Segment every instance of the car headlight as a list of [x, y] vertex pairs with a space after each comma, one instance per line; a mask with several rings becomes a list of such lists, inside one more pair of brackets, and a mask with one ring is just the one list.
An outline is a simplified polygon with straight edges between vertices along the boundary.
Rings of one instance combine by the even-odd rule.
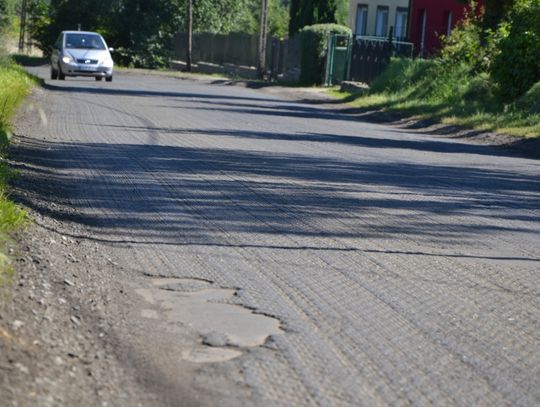
[[63, 56], [62, 59], [63, 62], [67, 64], [72, 63], [73, 61], [71, 57], [67, 56]]
[[108, 66], [112, 66], [113, 64], [113, 60], [111, 58], [107, 58], [101, 61], [101, 65]]

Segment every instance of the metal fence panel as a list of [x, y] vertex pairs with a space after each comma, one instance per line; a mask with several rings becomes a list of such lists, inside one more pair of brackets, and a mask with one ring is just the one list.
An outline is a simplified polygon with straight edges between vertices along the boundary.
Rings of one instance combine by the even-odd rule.
[[370, 84], [382, 73], [390, 61], [391, 57], [413, 57], [413, 44], [401, 42], [394, 42], [387, 39], [362, 37], [359, 37], [354, 40], [353, 45], [350, 70], [350, 80]]

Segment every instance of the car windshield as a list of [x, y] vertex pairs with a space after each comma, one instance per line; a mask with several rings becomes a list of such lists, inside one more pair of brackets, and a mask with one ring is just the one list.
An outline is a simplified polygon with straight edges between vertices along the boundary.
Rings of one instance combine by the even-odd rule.
[[87, 34], [80, 34], [66, 34], [65, 48], [72, 49], [94, 49], [103, 50], [105, 49], [105, 45], [103, 41], [99, 35]]

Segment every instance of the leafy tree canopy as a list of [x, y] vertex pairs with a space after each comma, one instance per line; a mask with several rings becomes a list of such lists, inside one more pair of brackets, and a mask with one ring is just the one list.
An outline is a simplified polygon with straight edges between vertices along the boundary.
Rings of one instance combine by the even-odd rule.
[[0, 0], [0, 31], [2, 31], [8, 27], [12, 22], [18, 10], [18, 6], [21, 0]]
[[[33, 8], [33, 35], [43, 50], [47, 53], [59, 32], [66, 29], [80, 29], [100, 32], [105, 36], [109, 44], [119, 50], [119, 58], [121, 62], [147, 66], [162, 66], [166, 61], [174, 34], [185, 30], [187, 5], [185, 0], [50, 0], [50, 5], [44, 0], [32, 0]], [[258, 0], [194, 0], [194, 30], [221, 33], [235, 31], [256, 32], [258, 28], [258, 21], [255, 15], [258, 9]], [[280, 32], [287, 23], [283, 21], [283, 0], [272, 0], [271, 25], [274, 21], [273, 32]]]
[[505, 18], [508, 14], [512, 8], [515, 3], [515, 0], [485, 0], [485, 25], [489, 28], [495, 29]]
[[291, 0], [290, 13], [289, 33], [291, 36], [295, 34], [304, 27], [316, 24], [333, 23], [337, 22], [336, 16], [338, 8], [338, 3], [342, 0]]

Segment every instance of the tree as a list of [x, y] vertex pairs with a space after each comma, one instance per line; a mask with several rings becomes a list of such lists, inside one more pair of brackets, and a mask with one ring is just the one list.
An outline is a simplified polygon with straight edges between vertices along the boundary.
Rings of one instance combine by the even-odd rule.
[[349, 8], [349, 0], [337, 0], [336, 11], [336, 19], [338, 24], [348, 26]]
[[529, 90], [536, 82], [540, 81], [540, 24], [540, 0], [516, 0], [509, 14], [507, 24], [502, 25], [501, 30], [504, 34], [498, 45], [499, 51], [492, 65], [491, 73], [494, 80], [499, 84], [501, 93], [506, 101], [512, 101], [519, 97]]
[[[289, 21], [289, 0], [268, 0], [268, 34], [280, 38], [284, 38], [288, 35]], [[245, 0], [245, 6], [239, 8], [234, 31], [250, 34], [256, 34], [259, 32], [261, 7], [261, 0]]]
[[186, 71], [191, 73], [192, 67], [192, 56], [193, 34], [193, 0], [187, 0], [187, 44], [186, 51], [187, 49], [186, 62]]
[[14, 22], [16, 17], [19, 13], [22, 0], [0, 0], [0, 35], [14, 35]]
[[[188, 31], [190, 20], [194, 32], [228, 33], [232, 31], [258, 33], [260, 12], [260, 0], [192, 0], [192, 19], [188, 19], [190, 0], [28, 0], [29, 2], [43, 4], [33, 16], [32, 33], [41, 49], [48, 53], [60, 31], [67, 29], [77, 29], [79, 23], [82, 29], [100, 32], [111, 46], [117, 50], [114, 57], [120, 64], [149, 67], [157, 67], [166, 65], [173, 48], [173, 42], [176, 33]], [[273, 34], [279, 31], [283, 32], [288, 20], [284, 11], [288, 4], [288, 0], [267, 0], [269, 4], [268, 14], [269, 32]], [[4, 2], [23, 0], [0, 0]]]
[[337, 1], [339, 0], [291, 0], [290, 13], [289, 33], [291, 36], [297, 33], [301, 29], [306, 26], [317, 24], [332, 23], [336, 23]]
[[9, 21], [8, 8], [7, 0], [0, 0], [0, 30], [4, 29], [7, 25]]
[[515, 2], [515, 0], [485, 0], [485, 24], [486, 28], [495, 29], [503, 20], [508, 14]]
[[264, 78], [264, 72], [266, 65], [266, 49], [268, 29], [268, 13], [269, 5], [268, 0], [261, 0], [260, 19], [259, 37], [258, 46], [258, 52], [257, 69], [259, 78], [262, 79]]
[[270, 35], [280, 38], [285, 38], [288, 33], [288, 29], [290, 18], [288, 0], [270, 0], [268, 16], [269, 26], [268, 30]]

